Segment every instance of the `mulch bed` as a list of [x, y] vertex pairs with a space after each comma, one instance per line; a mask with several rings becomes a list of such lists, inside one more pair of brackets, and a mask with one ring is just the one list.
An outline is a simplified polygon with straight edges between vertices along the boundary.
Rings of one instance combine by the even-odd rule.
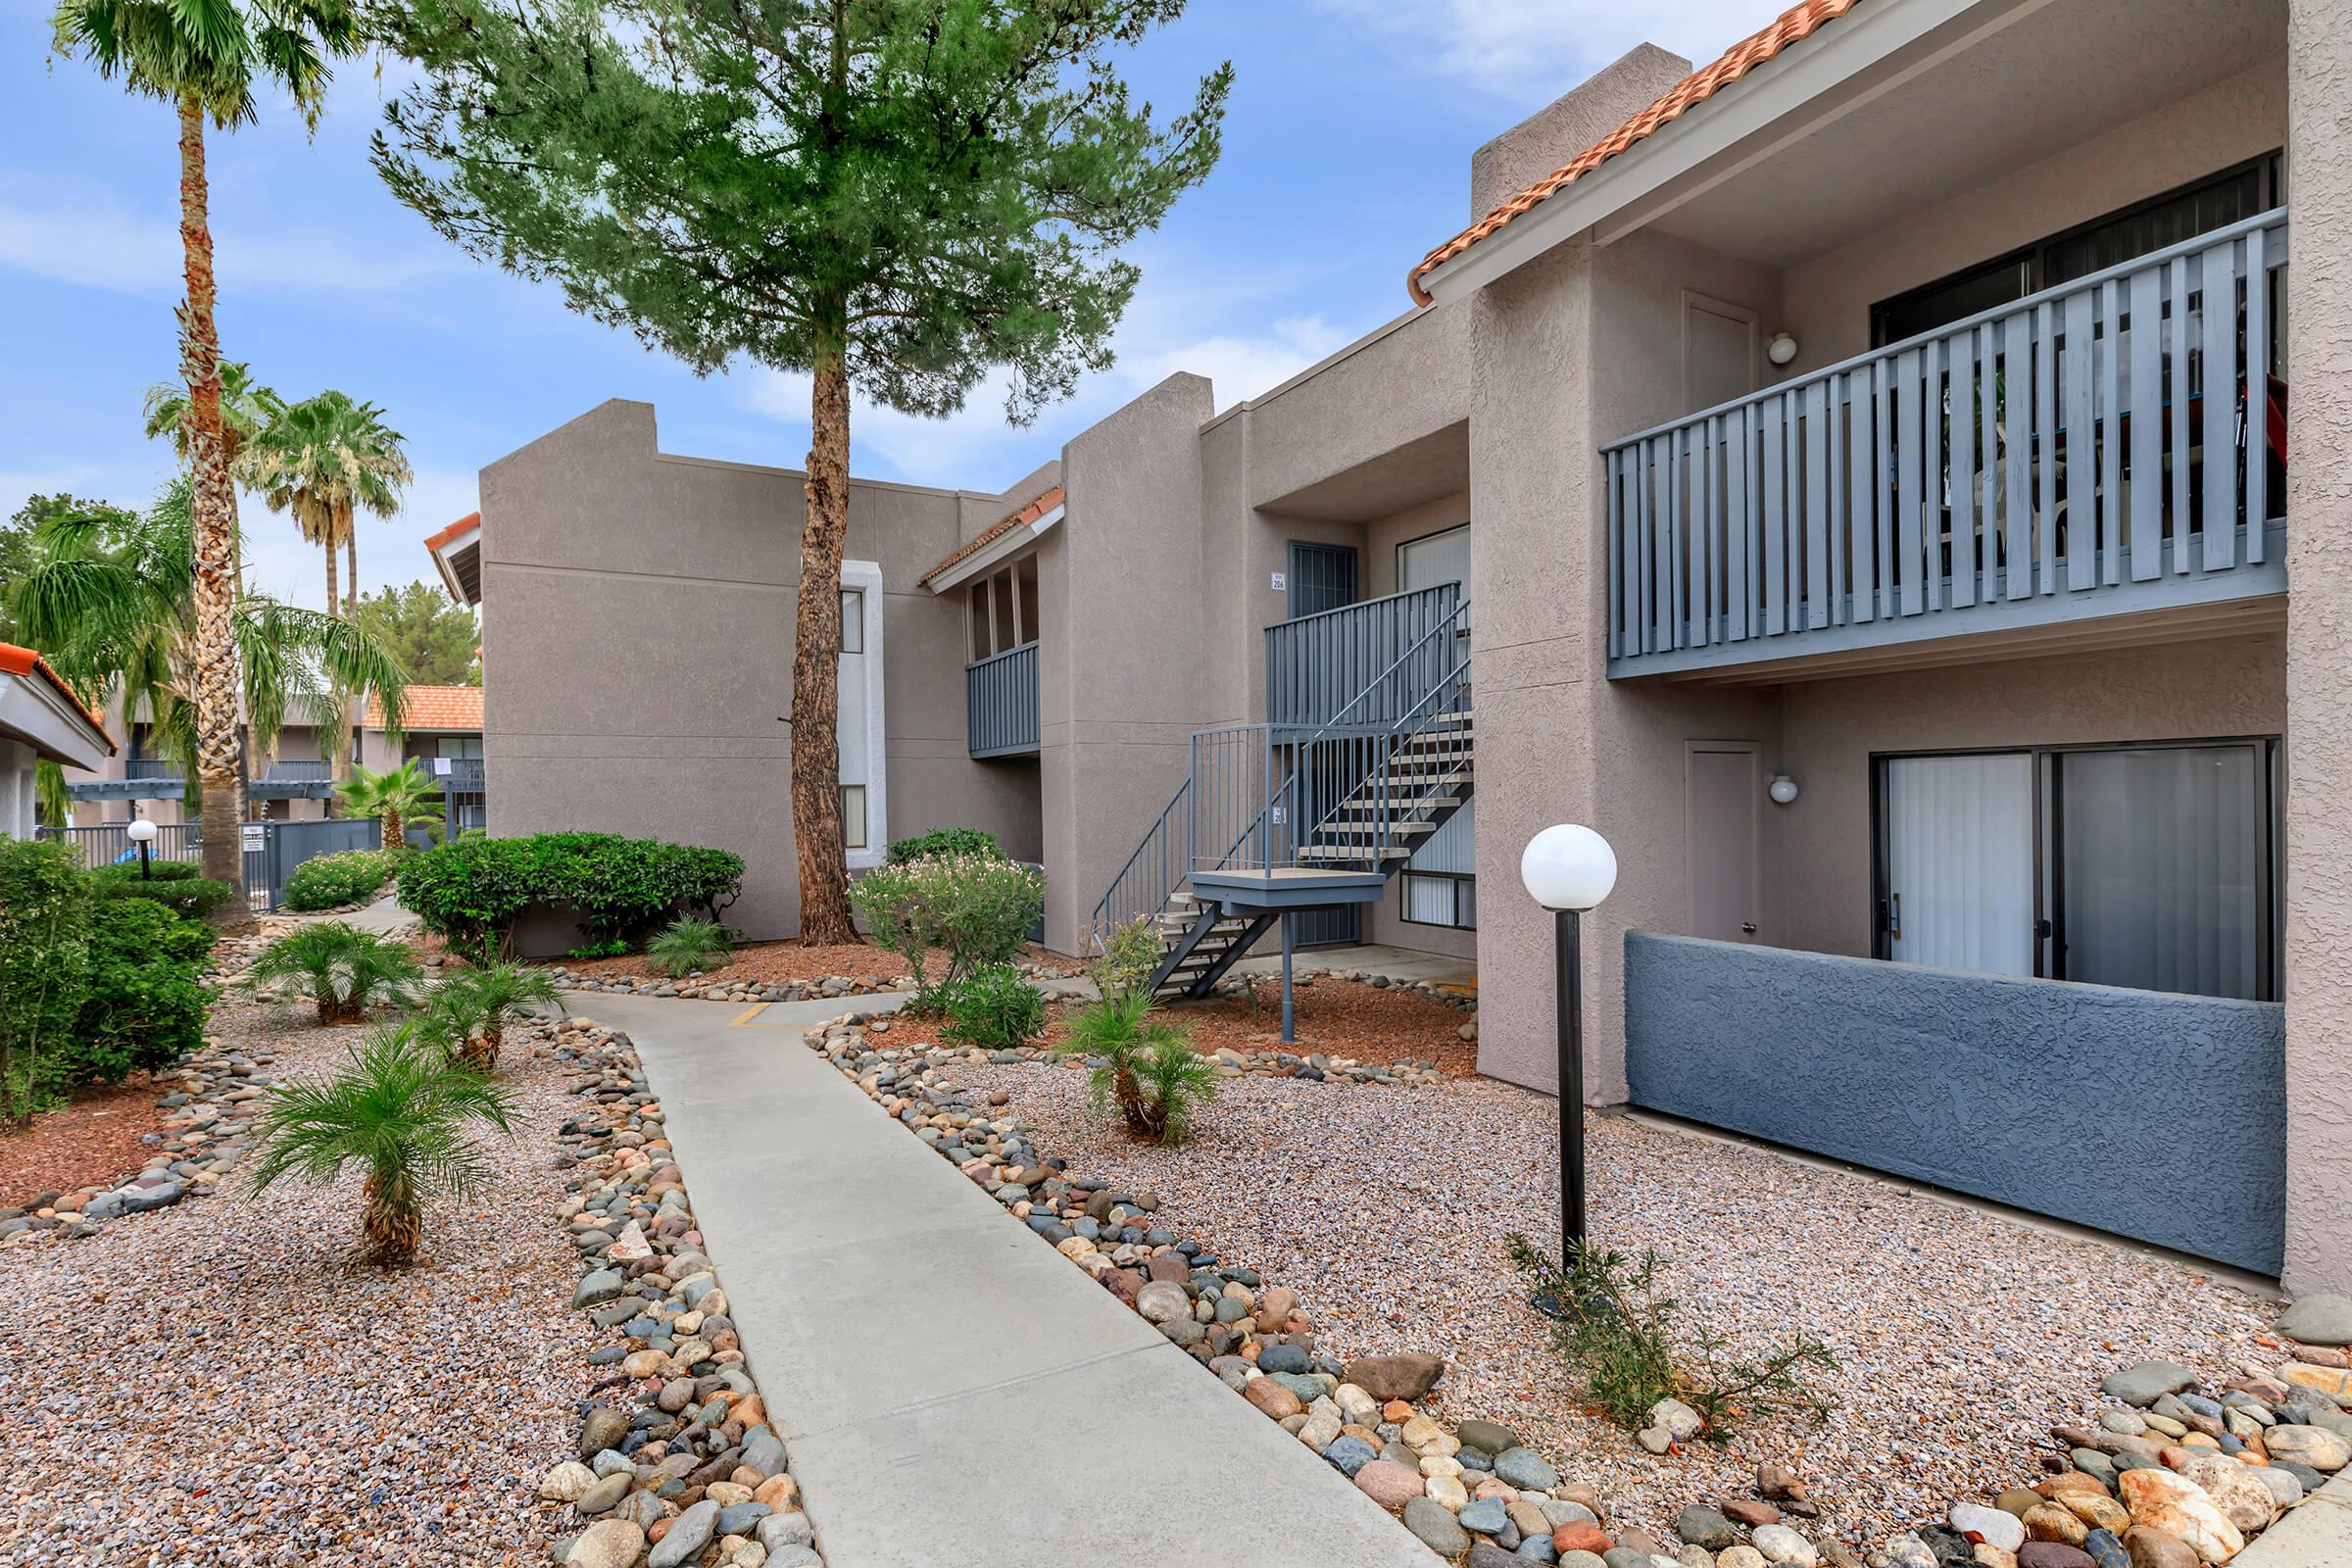
[[[793, 940], [749, 944], [736, 950], [726, 964], [704, 971], [704, 979], [765, 985], [813, 981], [835, 976], [861, 979], [897, 980], [907, 975], [906, 965], [898, 956], [868, 943], [807, 947]], [[577, 977], [607, 981], [625, 977], [659, 984], [663, 977], [656, 975], [640, 954], [598, 959], [550, 958], [545, 962], [563, 967]], [[947, 955], [935, 952], [928, 965], [934, 973], [945, 970]]]
[[[1347, 1057], [1377, 1064], [1428, 1060], [1448, 1077], [1477, 1077], [1477, 1044], [1460, 1038], [1460, 1026], [1476, 1016], [1420, 994], [1323, 976], [1296, 987], [1296, 1045], [1281, 1043], [1279, 979], [1260, 981], [1255, 1018], [1247, 998], [1225, 996], [1165, 1004], [1162, 1010], [1204, 1054], [1225, 1047], [1247, 1054], [1270, 1051]], [[906, 1020], [894, 1024], [891, 1044], [917, 1044], [937, 1041], [937, 1022]], [[1066, 1038], [1071, 1003], [1049, 1004], [1048, 1027], [1040, 1043], [1050, 1047]]]
[[29, 1128], [0, 1132], [0, 1205], [21, 1205], [35, 1196], [52, 1191], [69, 1193], [90, 1185], [107, 1185], [139, 1168], [152, 1151], [139, 1140], [160, 1128], [162, 1113], [155, 1103], [162, 1091], [142, 1074], [118, 1087], [92, 1086], [56, 1110], [37, 1116]]

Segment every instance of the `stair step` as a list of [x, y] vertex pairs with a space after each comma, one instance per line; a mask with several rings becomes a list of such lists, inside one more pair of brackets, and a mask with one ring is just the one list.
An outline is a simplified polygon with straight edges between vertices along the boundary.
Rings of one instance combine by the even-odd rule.
[[[1332, 848], [1310, 845], [1298, 851], [1298, 858], [1301, 861], [1360, 860], [1374, 858], [1370, 853], [1350, 848]], [[1409, 858], [1410, 852], [1400, 848], [1384, 848], [1378, 853], [1381, 859], [1401, 859]]]

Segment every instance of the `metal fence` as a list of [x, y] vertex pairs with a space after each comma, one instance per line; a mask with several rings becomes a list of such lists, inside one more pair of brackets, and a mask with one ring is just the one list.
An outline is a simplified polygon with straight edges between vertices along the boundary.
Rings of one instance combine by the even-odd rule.
[[[287, 880], [297, 866], [316, 856], [355, 849], [374, 849], [380, 842], [380, 828], [372, 818], [337, 818], [320, 820], [242, 822], [243, 871], [250, 908], [263, 913], [279, 907]], [[39, 828], [37, 836], [69, 843], [85, 868], [138, 862], [138, 846], [128, 838], [126, 822], [87, 826]], [[203, 843], [200, 823], [160, 824], [148, 850], [152, 860], [196, 863], [202, 860]]]

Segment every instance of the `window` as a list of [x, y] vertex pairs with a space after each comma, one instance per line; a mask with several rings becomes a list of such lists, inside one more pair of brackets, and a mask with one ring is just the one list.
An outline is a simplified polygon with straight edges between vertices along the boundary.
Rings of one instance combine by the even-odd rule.
[[862, 590], [843, 590], [840, 596], [842, 624], [842, 652], [846, 654], [861, 654], [864, 650], [864, 595]]
[[2257, 738], [1878, 759], [1877, 802], [1878, 956], [1906, 961], [2251, 1001], [2277, 999], [2276, 741]]
[[1466, 875], [1407, 871], [1402, 878], [1402, 917], [1406, 922], [1476, 930], [1475, 880]]
[[1033, 554], [972, 582], [967, 588], [966, 605], [971, 662], [978, 662], [1039, 640], [1037, 564]]
[[1874, 347], [1886, 346], [2270, 210], [2278, 204], [2280, 154], [2273, 153], [2111, 214], [1873, 306], [1872, 338]]
[[845, 849], [854, 851], [867, 848], [867, 830], [865, 789], [863, 785], [846, 785], [841, 787], [841, 811]]
[[438, 739], [436, 754], [439, 758], [479, 760], [483, 757], [482, 742], [480, 737], [445, 736]]

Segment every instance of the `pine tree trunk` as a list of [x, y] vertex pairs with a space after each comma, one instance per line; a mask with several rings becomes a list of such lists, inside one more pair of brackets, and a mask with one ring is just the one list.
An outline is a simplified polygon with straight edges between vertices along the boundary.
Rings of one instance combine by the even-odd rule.
[[792, 800], [801, 902], [801, 938], [808, 945], [842, 945], [856, 940], [847, 894], [847, 867], [840, 809], [838, 727], [838, 673], [841, 643], [840, 576], [845, 544], [849, 478], [849, 386], [843, 334], [831, 331], [819, 333], [811, 396], [811, 446], [808, 458], [793, 677]]
[[194, 687], [203, 875], [229, 883], [239, 896], [225, 907], [234, 919], [245, 916], [240, 822], [243, 793], [238, 750], [239, 687], [233, 632], [235, 494], [222, 433], [212, 239], [210, 235], [202, 108], [192, 95], [179, 101], [182, 226], [187, 297], [180, 313], [182, 368], [189, 394], [184, 419], [192, 476], [195, 569], [193, 590], [196, 661]]

